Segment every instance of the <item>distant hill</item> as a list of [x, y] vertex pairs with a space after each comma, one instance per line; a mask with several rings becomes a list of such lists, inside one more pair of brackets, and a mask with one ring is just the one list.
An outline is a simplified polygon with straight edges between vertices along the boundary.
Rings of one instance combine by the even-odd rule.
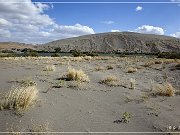
[[128, 52], [147, 53], [168, 52], [180, 52], [180, 39], [172, 37], [159, 35], [147, 34], [143, 34], [131, 32], [112, 32], [108, 33], [103, 33], [88, 35], [77, 37], [59, 40], [40, 45], [33, 45], [15, 42], [0, 42], [0, 50], [7, 49], [15, 49], [13, 48], [20, 49], [28, 48], [36, 50], [54, 51], [55, 48], [61, 48], [62, 53], [63, 52], [69, 52], [72, 50], [79, 50], [82, 52], [105, 52], [103, 53], [112, 52]]
[[18, 49], [22, 49], [26, 48], [35, 49], [35, 46], [34, 46], [30, 44], [21, 43], [15, 42], [0, 42], [0, 50], [5, 50]]
[[167, 52], [180, 52], [180, 39], [175, 38], [173, 37], [158, 35], [148, 34], [144, 34], [129, 32], [112, 32], [110, 33], [102, 33], [77, 37], [59, 40], [47, 43], [43, 45], [39, 45], [37, 49], [44, 49], [48, 50], [59, 47], [64, 52], [68, 52], [72, 50], [80, 50], [83, 52], [133, 52], [146, 53]]

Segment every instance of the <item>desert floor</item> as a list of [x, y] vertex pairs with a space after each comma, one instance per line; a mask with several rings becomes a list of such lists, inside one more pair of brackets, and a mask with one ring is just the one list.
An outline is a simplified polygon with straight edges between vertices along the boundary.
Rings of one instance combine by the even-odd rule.
[[[36, 84], [36, 86], [39, 92], [35, 104], [19, 113], [15, 112], [14, 109], [2, 109], [0, 112], [0, 131], [3, 132], [40, 132], [38, 131], [45, 132], [98, 132], [176, 132], [180, 131], [180, 71], [178, 65], [180, 60], [170, 59], [159, 59], [152, 57], [141, 56], [127, 57], [90, 57], [61, 57], [57, 58], [45, 57], [30, 58], [32, 57], [22, 58], [0, 58], [0, 89], [1, 97], [10, 90], [24, 82]], [[89, 80], [86, 82], [66, 80], [67, 71], [72, 69], [81, 70], [88, 76]], [[173, 88], [170, 88], [174, 94], [171, 96], [166, 95], [166, 84], [172, 84]], [[110, 81], [101, 81], [107, 78], [108, 76]], [[170, 126], [174, 126], [174, 129], [170, 129]]]

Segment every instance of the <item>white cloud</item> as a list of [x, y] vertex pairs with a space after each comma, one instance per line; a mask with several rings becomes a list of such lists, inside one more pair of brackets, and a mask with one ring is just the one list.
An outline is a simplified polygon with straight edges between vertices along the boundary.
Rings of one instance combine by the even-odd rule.
[[144, 7], [138, 6], [136, 7], [136, 11], [141, 11], [143, 8]]
[[116, 29], [112, 30], [110, 31], [112, 32], [122, 32], [119, 30], [114, 30]]
[[[87, 26], [84, 26], [80, 24], [70, 25], [72, 26], [61, 25], [57, 24], [54, 19], [53, 19], [48, 15], [44, 13], [45, 10], [49, 10], [54, 7], [53, 6], [52, 4], [46, 4], [38, 3], [34, 4], [29, 0], [13, 0], [12, 3], [4, 3], [0, 3], [0, 41], [14, 41], [18, 42], [35, 43], [42, 43], [64, 38], [78, 36], [88, 34], [93, 34], [95, 33], [93, 29]], [[14, 3], [16, 2], [26, 2], [24, 3]], [[4, 1], [0, 0], [0, 2]]]
[[63, 34], [64, 33], [69, 33], [75, 36], [78, 35], [93, 34], [95, 33], [93, 29], [87, 26], [83, 26], [80, 24], [76, 24], [73, 26], [66, 26], [60, 25], [56, 27], [57, 28], [52, 31]]
[[173, 34], [171, 34], [169, 35], [177, 38], [180, 38], [180, 32], [177, 32]]
[[114, 24], [115, 22], [110, 20], [108, 21], [102, 21], [102, 23], [110, 25], [110, 24]]
[[163, 28], [159, 27], [152, 26], [148, 25], [142, 25], [142, 26], [137, 28], [136, 30], [135, 28], [135, 32], [142, 33], [151, 34], [164, 35], [164, 31]]
[[11, 25], [11, 23], [6, 20], [2, 18], [0, 18], [0, 27]]

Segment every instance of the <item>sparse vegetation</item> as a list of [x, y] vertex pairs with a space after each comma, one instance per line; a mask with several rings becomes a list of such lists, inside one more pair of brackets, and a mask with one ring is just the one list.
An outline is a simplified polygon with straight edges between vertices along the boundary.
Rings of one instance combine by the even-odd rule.
[[180, 59], [180, 53], [166, 52], [162, 52], [164, 53], [159, 53], [157, 57], [160, 58], [174, 59]]
[[31, 57], [38, 57], [39, 56], [38, 52], [26, 52], [25, 51], [24, 56]]
[[[32, 129], [31, 127], [30, 132], [33, 132], [30, 134], [35, 135], [39, 135], [46, 134], [47, 135], [46, 131], [47, 133], [49, 129], [49, 123], [47, 122], [44, 123], [32, 124]], [[38, 132], [39, 132], [39, 133], [38, 134]]]
[[54, 53], [50, 56], [53, 57], [59, 57], [61, 56], [57, 53]]

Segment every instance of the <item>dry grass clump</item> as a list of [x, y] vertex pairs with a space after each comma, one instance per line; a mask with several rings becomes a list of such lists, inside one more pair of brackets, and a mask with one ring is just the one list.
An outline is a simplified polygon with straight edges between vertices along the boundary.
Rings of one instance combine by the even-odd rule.
[[84, 56], [83, 58], [86, 60], [92, 60], [92, 56]]
[[119, 80], [116, 76], [107, 76], [106, 78], [100, 81], [100, 83], [105, 84], [109, 86], [120, 86], [121, 84]]
[[146, 67], [149, 67], [155, 64], [155, 62], [153, 61], [149, 61], [143, 64], [145, 65], [142, 66]]
[[75, 62], [79, 62], [83, 61], [83, 57], [70, 57], [70, 60]]
[[0, 108], [1, 110], [6, 109], [13, 109], [19, 111], [24, 110], [28, 108], [34, 104], [37, 98], [38, 91], [36, 87], [37, 86], [31, 86], [27, 87], [16, 87], [11, 90], [2, 97], [1, 96], [0, 104]]
[[173, 84], [171, 84], [167, 82], [162, 84], [157, 84], [153, 86], [153, 94], [163, 96], [174, 96], [175, 92], [175, 90], [172, 85]]
[[168, 64], [177, 62], [175, 60], [175, 59], [165, 59], [164, 58], [163, 63]]
[[55, 65], [46, 65], [46, 69], [45, 67], [44, 71], [55, 71]]
[[66, 75], [67, 79], [70, 80], [78, 81], [82, 82], [86, 82], [90, 81], [88, 76], [84, 73], [85, 72], [81, 70], [69, 69], [68, 70], [68, 71]]
[[130, 67], [127, 69], [127, 73], [132, 73], [137, 72], [137, 68]]

